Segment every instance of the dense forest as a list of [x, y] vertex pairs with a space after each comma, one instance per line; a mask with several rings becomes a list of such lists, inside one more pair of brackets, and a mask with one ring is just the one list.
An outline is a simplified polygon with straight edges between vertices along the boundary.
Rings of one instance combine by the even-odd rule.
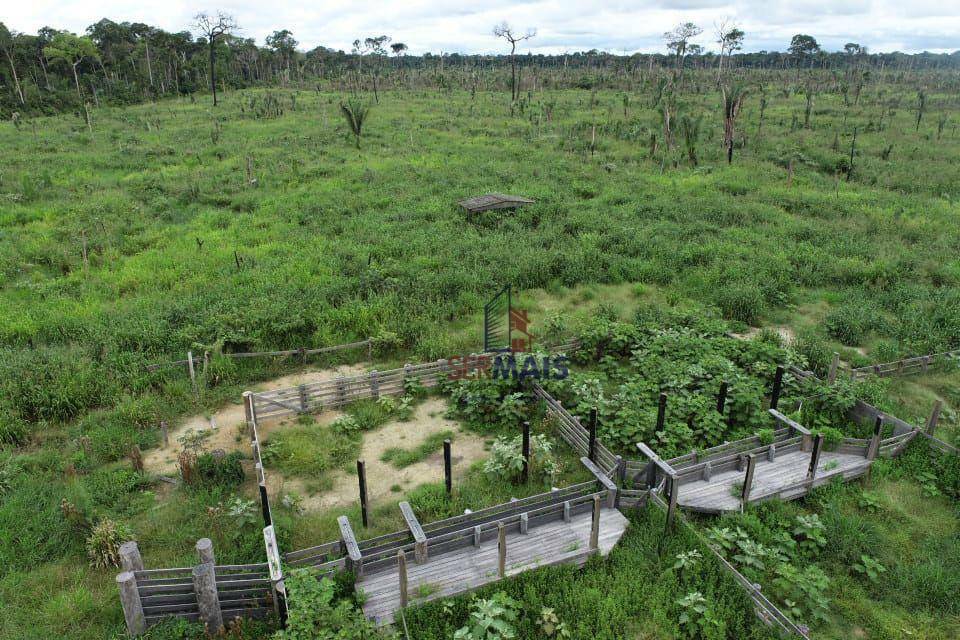
[[594, 50], [558, 55], [522, 55], [408, 54], [408, 45], [383, 35], [355, 40], [350, 53], [321, 46], [303, 52], [290, 29], [275, 30], [260, 46], [254, 39], [241, 37], [239, 27], [230, 15], [197, 15], [192, 31], [170, 32], [143, 23], [117, 22], [105, 18], [88, 27], [82, 36], [45, 26], [35, 34], [19, 33], [0, 21], [0, 116], [51, 113], [104, 103], [122, 105], [209, 90], [223, 90], [262, 86], [311, 87], [328, 80], [341, 88], [378, 90], [380, 86], [490, 88], [509, 85], [511, 63], [516, 63], [516, 73], [533, 88], [599, 88], [628, 89], [665, 68], [718, 69], [820, 69], [848, 75], [853, 70], [861, 79], [876, 74], [960, 68], [960, 51], [944, 54], [870, 53], [858, 43], [847, 43], [842, 51], [828, 53], [812, 36], [797, 34], [783, 51], [739, 52], [745, 34], [736, 27], [719, 36], [720, 53], [707, 51], [691, 39], [703, 31], [689, 22], [664, 35], [667, 53], [620, 55]]

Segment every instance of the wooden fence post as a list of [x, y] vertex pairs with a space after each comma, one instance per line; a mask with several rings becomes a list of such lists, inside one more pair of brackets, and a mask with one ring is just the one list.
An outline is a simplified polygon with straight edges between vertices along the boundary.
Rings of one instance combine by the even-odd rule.
[[401, 608], [406, 608], [408, 603], [408, 580], [405, 554], [402, 550], [398, 550], [397, 553], [398, 571], [400, 595], [400, 604]]
[[198, 389], [196, 379], [196, 375], [193, 358], [192, 351], [188, 351], [187, 354], [188, 368], [192, 386], [193, 391], [196, 396], [198, 393]]
[[498, 575], [501, 580], [505, 577], [506, 561], [506, 532], [502, 522], [497, 522], [498, 532]]
[[116, 576], [123, 611], [128, 633], [132, 637], [143, 634], [146, 630], [145, 616], [134, 573], [130, 571], [124, 571]]
[[646, 482], [648, 489], [652, 489], [656, 485], [657, 477], [657, 467], [653, 461], [649, 461], [647, 465], [646, 470]]
[[451, 439], [445, 439], [443, 443], [444, 461], [445, 487], [448, 496], [452, 494], [452, 460]]
[[253, 395], [252, 391], [244, 391], [242, 394], [244, 405], [245, 417], [249, 436], [252, 437], [254, 432], [255, 412], [255, 407]]
[[778, 408], [779, 399], [782, 389], [782, 381], [784, 373], [784, 366], [778, 366], [775, 373], [770, 403], [770, 408], [774, 409]]
[[591, 462], [595, 462], [597, 427], [597, 407], [591, 407], [589, 415], [589, 424], [588, 458]]
[[346, 566], [348, 570], [353, 572], [356, 579], [362, 578], [364, 570], [363, 563], [363, 557], [348, 518], [344, 515], [337, 518], [337, 521], [340, 532], [341, 546], [342, 551], [347, 557]]
[[530, 442], [530, 424], [527, 420], [523, 422], [522, 449], [523, 464], [521, 481], [525, 484], [528, 480], [529, 476]]
[[339, 376], [336, 378], [337, 398], [337, 406], [342, 407], [346, 402], [346, 393], [345, 380], [343, 376]]
[[137, 542], [131, 540], [120, 545], [119, 552], [121, 564], [121, 568], [125, 571], [134, 572], [144, 570], [144, 566]]
[[660, 393], [659, 397], [657, 418], [655, 431], [662, 431], [665, 423], [665, 415], [667, 403], [667, 394], [663, 393]]
[[370, 383], [371, 397], [376, 400], [380, 398], [379, 389], [379, 376], [378, 371], [374, 370], [369, 373]]
[[747, 457], [746, 471], [741, 494], [741, 511], [743, 510], [749, 501], [751, 491], [754, 477], [755, 465], [755, 455], [750, 453]]
[[362, 460], [357, 460], [357, 468], [359, 488], [362, 522], [364, 528], [368, 528], [368, 514], [367, 489], [365, 473], [365, 462]]
[[272, 512], [269, 503], [269, 498], [267, 490], [263, 468], [261, 463], [256, 463], [256, 467], [258, 475], [258, 493], [260, 501], [261, 511], [265, 527], [272, 526]]
[[525, 512], [520, 514], [520, 533], [525, 535], [528, 533], [529, 523], [529, 514]]
[[718, 413], [722, 415], [724, 411], [729, 386], [727, 381], [723, 380], [721, 383], [717, 398], [717, 402], [716, 409]]
[[223, 626], [223, 621], [217, 589], [214, 564], [205, 562], [194, 567], [192, 573], [193, 582], [199, 611], [199, 620], [206, 625], [208, 633], [215, 636], [219, 634]]
[[934, 435], [939, 419], [943, 404], [942, 400], [937, 399], [934, 404], [932, 411], [926, 423], [926, 433], [931, 436]]
[[161, 421], [160, 426], [163, 444], [163, 448], [169, 448], [169, 439], [168, 426], [166, 421]]
[[298, 385], [298, 392], [300, 412], [302, 413], [306, 413], [308, 409], [308, 405], [306, 389], [305, 385], [301, 384], [302, 385]]
[[593, 500], [592, 511], [592, 520], [590, 538], [590, 550], [595, 551], [598, 549], [601, 503], [599, 495], [595, 495]]
[[812, 481], [815, 479], [821, 453], [823, 440], [823, 435], [819, 433], [814, 438], [812, 451], [807, 476], [807, 480]]
[[669, 490], [668, 504], [666, 526], [666, 531], [672, 530], [676, 512], [677, 502], [678, 483], [676, 476], [668, 476], [667, 479]]
[[868, 444], [865, 457], [869, 460], [875, 459], [879, 451], [883, 422], [883, 418], [881, 414], [876, 417], [873, 435]]
[[212, 541], [208, 538], [202, 538], [196, 542], [196, 550], [201, 564], [210, 564], [215, 565], [215, 555], [213, 549]]
[[838, 352], [834, 352], [832, 361], [829, 370], [827, 380], [828, 384], [833, 384], [836, 380], [840, 357]]

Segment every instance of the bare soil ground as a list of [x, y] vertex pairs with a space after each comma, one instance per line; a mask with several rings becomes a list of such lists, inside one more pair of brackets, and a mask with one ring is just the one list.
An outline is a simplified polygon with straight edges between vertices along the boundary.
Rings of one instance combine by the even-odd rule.
[[[248, 439], [241, 434], [245, 419], [242, 402], [238, 398], [236, 402], [227, 405], [212, 413], [193, 416], [172, 427], [169, 432], [170, 447], [150, 450], [144, 455], [145, 469], [149, 472], [167, 476], [177, 476], [177, 460], [182, 448], [177, 439], [189, 431], [211, 431], [212, 434], [206, 442], [208, 450], [222, 449], [227, 452], [238, 450], [246, 454], [250, 452]], [[365, 371], [364, 364], [338, 366], [332, 369], [310, 370], [278, 378], [252, 387], [253, 391], [265, 391], [324, 381], [341, 376], [356, 375]], [[262, 441], [273, 430], [283, 426], [284, 421], [265, 421], [258, 430]], [[329, 411], [324, 417], [333, 413]], [[335, 418], [339, 413], [329, 419]]]
[[[393, 421], [364, 435], [360, 458], [365, 461], [368, 497], [371, 503], [386, 502], [395, 499], [419, 485], [443, 480], [443, 462], [442, 449], [424, 460], [401, 469], [379, 459], [390, 448], [412, 449], [435, 433], [450, 431], [454, 433], [452, 447], [453, 472], [455, 476], [463, 473], [476, 461], [486, 458], [485, 439], [463, 429], [457, 422], [444, 417], [447, 407], [445, 398], [430, 397], [417, 406], [411, 419], [405, 422]], [[302, 506], [307, 511], [316, 511], [355, 504], [358, 500], [358, 480], [355, 472], [339, 470], [332, 474], [332, 489], [311, 493], [307, 482], [300, 478], [284, 476], [275, 471], [270, 472], [269, 484], [271, 492], [282, 498], [283, 494], [294, 493], [303, 498]], [[338, 412], [324, 412], [325, 421], [328, 413], [335, 419]], [[400, 491], [391, 491], [398, 486]]]
[[[788, 345], [795, 341], [796, 336], [794, 330], [788, 326], [772, 326], [770, 327], [765, 327], [777, 332], [784, 344]], [[760, 334], [763, 328], [755, 327], [751, 327], [741, 333], [730, 333], [734, 337], [743, 340], [751, 339]]]
[[[390, 448], [413, 449], [432, 435], [445, 431], [453, 431], [453, 469], [455, 474], [462, 474], [471, 464], [486, 457], [484, 438], [464, 430], [457, 422], [444, 417], [447, 407], [444, 398], [431, 397], [419, 404], [408, 422], [392, 421], [364, 435], [360, 456], [366, 463], [368, 494], [371, 503], [386, 501], [423, 483], [443, 481], [442, 450], [419, 462], [401, 469], [379, 459]], [[169, 433], [170, 447], [150, 450], [143, 456], [147, 472], [173, 477], [178, 475], [177, 461], [182, 448], [177, 439], [190, 431], [211, 431], [205, 446], [210, 450], [238, 451], [249, 455], [249, 443], [244, 434], [244, 407], [238, 400], [212, 413], [192, 416], [172, 428]], [[315, 482], [271, 470], [267, 471], [269, 491], [279, 498], [286, 494], [297, 494], [303, 499], [302, 506], [307, 511], [316, 511], [353, 504], [358, 500], [357, 475], [351, 470], [336, 470], [330, 474], [330, 489], [317, 491]], [[365, 366], [359, 364], [284, 376], [253, 387], [257, 391], [272, 390], [362, 373]], [[274, 431], [290, 426], [291, 419], [259, 421], [258, 429], [262, 442]], [[316, 416], [317, 423], [324, 425], [331, 423], [343, 414], [334, 410], [328, 410]], [[248, 477], [253, 477], [253, 468], [245, 464]], [[400, 487], [400, 493], [391, 490]]]

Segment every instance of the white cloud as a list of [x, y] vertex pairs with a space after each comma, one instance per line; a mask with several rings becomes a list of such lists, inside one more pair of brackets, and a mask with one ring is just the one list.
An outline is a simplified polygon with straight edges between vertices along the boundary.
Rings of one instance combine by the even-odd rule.
[[2, 18], [9, 28], [32, 33], [44, 25], [80, 32], [104, 16], [117, 21], [140, 21], [174, 31], [190, 30], [194, 13], [221, 9], [235, 16], [245, 35], [261, 42], [272, 30], [289, 28], [305, 49], [319, 45], [348, 50], [354, 38], [386, 34], [409, 45], [411, 52], [502, 52], [504, 47], [491, 33], [493, 25], [505, 19], [518, 28], [535, 27], [539, 34], [521, 50], [546, 53], [595, 49], [619, 52], [663, 52], [662, 33], [682, 21], [693, 21], [705, 29], [698, 42], [711, 48], [715, 23], [734, 18], [747, 33], [744, 50], [785, 50], [793, 33], [813, 34], [827, 49], [840, 49], [845, 42], [856, 41], [875, 51], [951, 51], [960, 48], [960, 11], [948, 0], [846, 0], [840, 3], [833, 0], [654, 0], [645, 2], [618, 0], [483, 0], [415, 0], [387, 2], [356, 0], [349, 4], [322, 0], [268, 3], [245, 0], [224, 0], [213, 7], [180, 0], [140, 0], [136, 3], [117, 0], [35, 0], [5, 5]]

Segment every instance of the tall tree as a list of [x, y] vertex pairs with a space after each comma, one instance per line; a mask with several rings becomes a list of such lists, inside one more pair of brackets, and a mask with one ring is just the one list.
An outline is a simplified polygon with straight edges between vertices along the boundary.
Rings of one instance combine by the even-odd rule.
[[364, 39], [364, 50], [374, 56], [375, 63], [373, 69], [373, 84], [375, 96], [375, 100], [379, 105], [378, 79], [382, 66], [383, 57], [386, 53], [385, 45], [392, 39], [384, 34], [376, 37], [368, 37]]
[[206, 13], [200, 13], [195, 16], [195, 25], [201, 32], [207, 40], [209, 56], [209, 75], [214, 107], [218, 104], [217, 100], [215, 74], [215, 49], [217, 39], [232, 32], [237, 29], [237, 24], [233, 17], [223, 12], [218, 12], [216, 16], [211, 16]]
[[505, 21], [494, 27], [493, 34], [498, 37], [505, 39], [511, 46], [510, 56], [511, 72], [511, 98], [513, 102], [519, 98], [519, 89], [517, 81], [516, 48], [517, 43], [531, 38], [536, 35], [536, 29], [528, 29], [524, 35], [520, 35]]
[[405, 43], [401, 42], [395, 42], [389, 46], [396, 57], [398, 61], [398, 67], [402, 73], [403, 65], [402, 58], [405, 54], [408, 49], [408, 47]]
[[80, 37], [68, 32], [60, 32], [55, 35], [51, 41], [44, 49], [45, 56], [51, 60], [62, 60], [71, 66], [77, 92], [81, 102], [83, 97], [78, 78], [77, 67], [87, 58], [99, 60], [99, 53], [93, 41], [88, 37]]
[[297, 40], [293, 38], [292, 32], [284, 28], [283, 30], [275, 31], [266, 38], [265, 44], [279, 55], [284, 63], [288, 81], [290, 73], [290, 63], [295, 54], [296, 47], [298, 44]]
[[788, 52], [797, 62], [798, 68], [802, 62], [808, 59], [812, 60], [815, 55], [821, 51], [821, 47], [814, 37], [804, 34], [797, 34], [792, 37]]
[[691, 40], [702, 33], [702, 29], [690, 21], [679, 25], [672, 30], [663, 34], [668, 49], [672, 52], [675, 59], [676, 68], [675, 73], [678, 78], [682, 76], [684, 59], [688, 51]]
[[745, 32], [740, 29], [735, 25], [728, 25], [725, 21], [717, 29], [717, 42], [720, 46], [720, 52], [718, 57], [717, 76], [717, 82], [720, 82], [722, 73], [724, 58], [729, 57], [736, 51], [741, 49], [745, 35]]
[[10, 32], [4, 24], [0, 21], [0, 46], [9, 64], [11, 69], [15, 87], [21, 105], [26, 105], [23, 92], [19, 79], [13, 57], [13, 49], [15, 34]]

